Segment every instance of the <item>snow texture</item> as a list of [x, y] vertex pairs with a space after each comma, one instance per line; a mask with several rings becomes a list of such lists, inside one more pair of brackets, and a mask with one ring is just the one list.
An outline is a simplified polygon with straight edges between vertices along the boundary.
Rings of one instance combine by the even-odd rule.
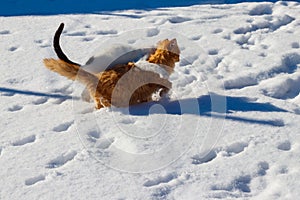
[[[147, 7], [152, 2], [134, 3], [130, 1], [117, 6], [116, 1], [103, 1], [109, 6], [101, 11], [95, 4], [79, 3], [68, 8], [68, 1], [16, 1], [1, 3], [0, 50], [0, 106], [1, 112], [0, 135], [0, 199], [105, 199], [173, 199], [177, 200], [216, 199], [299, 199], [300, 125], [300, 4], [294, 1], [260, 2], [229, 4], [239, 1], [223, 1], [218, 4], [197, 5], [200, 1], [170, 1], [163, 7], [164, 1], [154, 1], [152, 7]], [[80, 63], [88, 63], [84, 68], [94, 71], [101, 71], [113, 62], [138, 61], [160, 40], [176, 38], [180, 49], [180, 62], [176, 63], [174, 73], [168, 78], [173, 84], [168, 96], [157, 102], [146, 103], [126, 108], [106, 108], [95, 111], [93, 103], [82, 101], [81, 96], [84, 86], [53, 73], [43, 66], [42, 59], [56, 56], [53, 50], [52, 41], [54, 33], [61, 22], [65, 22], [65, 29], [61, 36], [61, 46], [70, 59]], [[105, 55], [114, 55], [108, 60], [104, 59]]]
[[135, 63], [136, 67], [137, 67], [141, 70], [148, 71], [158, 74], [161, 78], [166, 79], [170, 78], [169, 77], [169, 73], [163, 68], [160, 65], [156, 64], [150, 63], [144, 60], [139, 60], [139, 61]]
[[129, 45], [117, 44], [111, 44], [111, 46], [106, 49], [106, 48], [102, 47], [96, 55], [91, 57], [82, 67], [88, 71], [96, 73], [102, 72], [102, 71], [110, 69], [116, 65], [119, 64], [125, 64], [129, 62], [135, 62], [143, 58], [148, 52], [146, 49], [138, 49], [138, 47], [133, 48], [135, 47]]

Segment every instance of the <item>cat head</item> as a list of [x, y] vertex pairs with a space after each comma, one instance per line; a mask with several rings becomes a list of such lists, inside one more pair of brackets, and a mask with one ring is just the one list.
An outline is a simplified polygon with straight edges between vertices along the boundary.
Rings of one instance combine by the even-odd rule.
[[179, 60], [179, 56], [180, 52], [177, 42], [177, 40], [175, 38], [171, 40], [166, 39], [162, 41], [159, 41], [157, 44], [157, 49], [165, 50], [171, 53], [171, 54], [175, 54], [174, 56], [176, 57], [177, 54], [178, 60], [176, 62], [180, 61]]
[[177, 41], [175, 38], [171, 40], [166, 39], [157, 43], [157, 47], [154, 50], [150, 55], [148, 59], [147, 59], [150, 63], [161, 64], [169, 73], [170, 74], [174, 71], [175, 63], [179, 61], [179, 57], [180, 51], [177, 42]]

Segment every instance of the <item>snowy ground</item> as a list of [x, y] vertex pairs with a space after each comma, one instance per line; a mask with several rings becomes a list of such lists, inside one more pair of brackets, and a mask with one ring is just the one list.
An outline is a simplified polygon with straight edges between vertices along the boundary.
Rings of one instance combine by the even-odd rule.
[[[99, 14], [9, 17], [0, 17], [1, 24], [0, 103], [1, 115], [0, 138], [0, 199], [280, 199], [295, 199], [299, 197], [300, 159], [300, 116], [300, 4], [293, 2], [247, 3], [231, 5], [205, 5], [188, 7], [155, 9], [150, 11], [132, 10]], [[160, 104], [145, 104], [130, 108], [130, 115], [127, 109], [109, 109], [93, 110], [93, 104], [80, 100], [81, 86], [47, 70], [42, 63], [44, 57], [55, 57], [52, 47], [52, 37], [60, 22], [66, 23], [66, 29], [62, 36], [62, 46], [71, 59], [82, 64], [99, 49], [106, 48], [115, 41], [146, 48], [162, 39], [176, 37], [181, 50], [181, 60], [170, 79], [174, 83], [169, 102], [165, 100]]]

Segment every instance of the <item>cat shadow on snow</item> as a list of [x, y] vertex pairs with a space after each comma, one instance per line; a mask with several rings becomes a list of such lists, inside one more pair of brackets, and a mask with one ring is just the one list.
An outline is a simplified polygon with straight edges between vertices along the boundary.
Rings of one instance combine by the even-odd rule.
[[[224, 96], [213, 93], [199, 97], [197, 98], [183, 99], [169, 102], [167, 101], [152, 102], [144, 103], [127, 107], [129, 108], [111, 108], [117, 112], [122, 112], [123, 114], [127, 114], [139, 116], [146, 116], [150, 114], [159, 114], [180, 115], [189, 114], [194, 115], [211, 117], [218, 118], [224, 118], [236, 121], [251, 123], [268, 125], [277, 126], [284, 126], [283, 122], [279, 120], [267, 120], [246, 118], [227, 115], [235, 111], [248, 112], [252, 111], [267, 112], [288, 112], [288, 111], [277, 107], [269, 103], [261, 103], [253, 102], [249, 99], [244, 97], [236, 97]], [[0, 87], [0, 92], [6, 93], [26, 95], [40, 96], [44, 97], [53, 98], [74, 99], [72, 100], [80, 101], [80, 97], [74, 97], [65, 95], [57, 94], [52, 94], [37, 92], [29, 91], [25, 91], [8, 88], [4, 88]]]
[[235, 116], [229, 114], [235, 112], [233, 111], [248, 112], [254, 111], [261, 112], [288, 112], [288, 111], [275, 106], [269, 103], [260, 103], [252, 101], [248, 98], [244, 97], [237, 97], [225, 96], [214, 93], [209, 93], [211, 94], [201, 96], [197, 98], [193, 98], [183, 99], [172, 101], [149, 102], [138, 105], [131, 106], [128, 108], [113, 108], [117, 111], [127, 114], [139, 116], [146, 116], [150, 114], [158, 114], [181, 115], [188, 114], [193, 115], [204, 116], [216, 118], [225, 118], [230, 120], [243, 122], [275, 126], [282, 126], [284, 125], [282, 121], [277, 119], [266, 120], [264, 119], [257, 119]]

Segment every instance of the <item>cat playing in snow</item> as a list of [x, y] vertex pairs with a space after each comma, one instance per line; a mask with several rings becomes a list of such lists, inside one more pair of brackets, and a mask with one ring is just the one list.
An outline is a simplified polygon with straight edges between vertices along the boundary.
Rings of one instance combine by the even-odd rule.
[[[168, 40], [168, 39], [158, 42], [156, 47], [146, 55], [146, 60], [141, 60], [136, 62], [130, 61], [128, 62], [123, 60], [112, 65], [108, 66], [99, 66], [99, 68], [104, 68], [97, 73], [90, 72], [80, 65], [69, 60], [62, 50], [59, 43], [60, 37], [64, 27], [63, 22], [56, 31], [54, 39], [54, 49], [59, 59], [44, 59], [44, 64], [48, 69], [68, 78], [74, 81], [77, 80], [86, 86], [86, 89], [83, 93], [85, 101], [91, 98], [95, 104], [95, 108], [99, 109], [103, 107], [109, 107], [112, 105], [118, 107], [124, 107], [145, 102], [153, 101], [153, 94], [158, 92], [160, 96], [166, 94], [172, 86], [172, 84], [168, 79], [169, 75], [174, 71], [175, 63], [179, 61], [179, 57], [180, 51], [178, 47], [176, 39]], [[87, 65], [99, 64], [101, 59], [92, 57], [88, 62]]]

